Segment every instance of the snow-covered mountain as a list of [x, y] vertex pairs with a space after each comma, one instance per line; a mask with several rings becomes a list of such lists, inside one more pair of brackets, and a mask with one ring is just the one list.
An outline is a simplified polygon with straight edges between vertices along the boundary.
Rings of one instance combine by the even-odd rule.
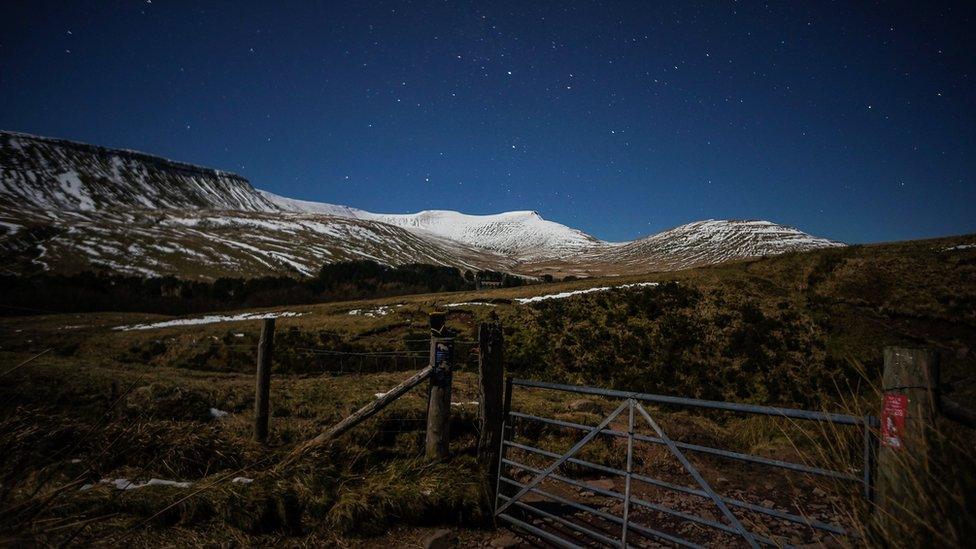
[[93, 268], [145, 275], [173, 274], [186, 277], [249, 276], [268, 274], [312, 274], [324, 263], [360, 258], [373, 259], [387, 264], [428, 263], [531, 274], [623, 274], [690, 267], [728, 260], [841, 245], [768, 221], [700, 221], [631, 242], [608, 243], [527, 210], [488, 215], [469, 215], [454, 211], [432, 210], [409, 214], [381, 214], [345, 206], [292, 199], [254, 188], [245, 178], [234, 174], [167, 160], [147, 154], [9, 132], [0, 132], [0, 257], [8, 273], [43, 271], [69, 272]]
[[23, 208], [80, 211], [93, 211], [111, 208], [172, 209], [213, 209], [259, 211], [275, 211], [277, 207], [254, 189], [246, 179], [235, 174], [173, 161], [135, 151], [115, 150], [77, 142], [0, 131], [0, 201]]
[[455, 211], [430, 210], [411, 214], [374, 214], [373, 219], [405, 228], [425, 231], [469, 245], [516, 257], [523, 261], [530, 261], [534, 259], [556, 257], [577, 253], [589, 247], [601, 244], [599, 240], [578, 230], [544, 219], [535, 211], [514, 211], [491, 215], [467, 215]]
[[597, 239], [578, 230], [544, 219], [535, 211], [515, 211], [489, 215], [472, 215], [446, 210], [427, 210], [410, 214], [387, 214], [373, 213], [351, 207], [286, 198], [264, 191], [257, 191], [284, 211], [325, 214], [355, 219], [378, 221], [421, 232], [435, 235], [470, 246], [523, 258], [560, 256], [566, 253], [576, 253], [601, 242]]
[[731, 260], [838, 246], [842, 244], [826, 239], [809, 235], [795, 228], [759, 220], [744, 221], [734, 220], [706, 220], [687, 224], [634, 241], [609, 246], [593, 251], [590, 260], [635, 268], [647, 264], [655, 264], [670, 270], [717, 263]]

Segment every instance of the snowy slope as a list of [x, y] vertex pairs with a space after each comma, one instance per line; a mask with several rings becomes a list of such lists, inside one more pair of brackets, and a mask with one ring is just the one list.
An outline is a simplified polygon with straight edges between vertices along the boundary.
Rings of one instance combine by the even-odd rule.
[[410, 214], [379, 214], [344, 206], [285, 198], [266, 191], [257, 191], [284, 211], [318, 213], [354, 219], [365, 219], [386, 223], [407, 229], [421, 231], [477, 248], [523, 258], [558, 256], [568, 253], [575, 253], [601, 242], [595, 238], [575, 229], [543, 219], [536, 211], [515, 211], [489, 215], [472, 215], [446, 210], [427, 210]]
[[795, 228], [761, 220], [742, 221], [736, 220], [706, 220], [687, 224], [644, 238], [591, 251], [590, 261], [610, 263], [635, 268], [654, 264], [660, 269], [677, 269], [718, 263], [731, 260], [831, 247], [844, 245], [827, 239], [812, 236]]
[[75, 142], [0, 131], [0, 201], [23, 208], [83, 211], [94, 211], [107, 208], [128, 207], [147, 209], [216, 209], [258, 211], [273, 211], [277, 207], [255, 190], [246, 179], [235, 174], [173, 161], [133, 151], [116, 150]]
[[609, 243], [526, 210], [487, 215], [469, 215], [454, 211], [431, 210], [410, 214], [381, 214], [339, 205], [291, 199], [255, 189], [245, 178], [227, 172], [194, 166], [132, 151], [116, 150], [63, 140], [0, 131], [0, 253], [8, 272], [51, 271], [62, 272], [98, 268], [131, 273], [202, 277], [313, 273], [325, 263], [355, 259], [371, 259], [388, 264], [417, 263], [444, 264], [469, 269], [492, 269], [533, 275], [546, 274], [608, 275], [677, 269], [742, 258], [842, 245], [771, 221], [699, 221], [631, 242]]
[[455, 211], [429, 210], [411, 214], [369, 214], [373, 219], [405, 228], [423, 230], [468, 245], [516, 257], [525, 261], [543, 257], [556, 257], [579, 252], [588, 247], [601, 244], [599, 240], [582, 232], [557, 223], [545, 220], [535, 211], [516, 211], [490, 215], [467, 215]]
[[474, 270], [485, 269], [511, 272], [513, 264], [504, 258], [471, 250], [459, 244], [423, 237], [389, 224], [321, 215], [283, 212], [116, 210], [93, 212], [71, 211], [25, 211], [14, 214], [0, 206], [0, 257], [4, 257], [4, 270], [9, 273], [37, 271], [67, 273], [88, 270], [102, 270], [144, 276], [172, 275], [187, 278], [251, 277], [266, 275], [314, 275], [324, 264], [354, 260], [371, 260], [390, 265], [417, 263], [445, 265]]
[[375, 215], [358, 209], [346, 206], [288, 198], [263, 190], [256, 190], [260, 195], [271, 203], [278, 209], [288, 212], [309, 213], [314, 213], [347, 218], [352, 219], [370, 219]]

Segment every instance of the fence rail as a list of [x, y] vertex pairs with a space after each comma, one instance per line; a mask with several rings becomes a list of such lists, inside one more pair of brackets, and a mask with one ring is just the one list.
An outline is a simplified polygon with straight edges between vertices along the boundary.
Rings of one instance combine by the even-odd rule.
[[641, 401], [662, 404], [668, 404], [774, 416], [817, 421], [825, 421], [839, 424], [854, 425], [861, 425], [865, 423], [865, 418], [857, 416], [813, 411], [798, 409], [696, 399], [616, 390], [582, 386], [569, 385], [522, 379], [512, 379], [512, 385], [526, 387], [548, 389], [574, 393], [625, 399], [630, 398]]

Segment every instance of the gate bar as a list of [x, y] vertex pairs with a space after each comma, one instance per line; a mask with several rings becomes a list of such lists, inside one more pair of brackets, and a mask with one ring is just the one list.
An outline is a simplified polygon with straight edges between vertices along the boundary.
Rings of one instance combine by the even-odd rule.
[[[586, 512], [603, 519], [611, 522], [615, 522], [619, 523], [619, 517], [599, 510], [549, 492], [540, 488], [534, 487], [528, 492], [537, 494], [581, 511]], [[515, 480], [503, 477], [502, 482], [520, 488], [525, 486]]]
[[594, 427], [570, 449], [529, 482], [527, 488], [523, 488], [511, 498], [511, 500], [505, 503], [495, 511], [496, 515], [502, 512], [511, 505], [512, 501], [516, 500], [522, 496], [529, 488], [538, 484], [543, 480], [557, 468], [567, 459], [571, 457], [595, 437], [621, 413], [626, 406], [626, 402], [622, 402], [615, 411], [608, 415], [598, 426]]
[[[661, 505], [655, 504], [632, 496], [631, 503], [650, 510], [663, 513], [733, 534], [740, 535], [739, 531], [730, 526], [695, 515], [686, 513]], [[620, 500], [624, 500], [626, 495], [613, 491], [589, 486], [575, 480], [557, 474], [553, 474], [548, 477], [583, 489], [592, 491], [603, 496]], [[780, 547], [791, 547], [787, 545], [783, 545], [763, 536], [753, 533], [754, 537], [759, 541], [771, 546]], [[506, 464], [532, 472], [538, 472], [538, 469], [506, 459]], [[612, 519], [616, 522], [621, 522], [615, 515]], [[635, 480], [638, 475], [634, 475]]]
[[[675, 441], [675, 445], [682, 449], [715, 455], [732, 459], [776, 467], [843, 480], [855, 482], [864, 482], [860, 477], [846, 473], [779, 460], [688, 443]], [[512, 416], [524, 419], [580, 430], [589, 430], [593, 428], [586, 425], [561, 420], [539, 417], [519, 412], [509, 412]], [[664, 445], [666, 444], [662, 439], [639, 434], [634, 434], [634, 440]], [[628, 437], [627, 433], [611, 429], [603, 429], [600, 433], [617, 437]]]
[[[619, 545], [618, 541], [610, 538], [602, 534], [589, 529], [558, 516], [523, 502], [524, 501], [514, 501], [513, 505], [518, 507], [535, 513], [543, 517], [548, 518], [576, 530], [608, 545], [614, 546]], [[510, 498], [503, 495], [499, 497], [507, 502]]]
[[784, 417], [817, 421], [823, 421], [851, 425], [861, 425], [865, 418], [848, 415], [788, 408], [686, 398], [644, 393], [638, 393], [590, 387], [568, 385], [522, 379], [514, 379], [513, 383], [519, 386], [549, 389], [582, 394], [587, 394], [624, 399], [632, 398], [648, 402], [688, 406]]
[[624, 501], [623, 506], [623, 520], [621, 532], [621, 547], [627, 548], [627, 538], [631, 497], [631, 487], [633, 452], [634, 433], [635, 421], [634, 413], [635, 403], [634, 399], [628, 399], [629, 414], [628, 425], [626, 468]]
[[574, 549], [582, 549], [581, 546], [574, 544], [559, 537], [549, 533], [539, 528], [524, 522], [507, 515], [498, 515], [498, 517], [510, 523], [531, 533], [531, 534], [551, 542], [559, 546]]
[[659, 436], [664, 440], [672, 454], [679, 460], [686, 470], [709, 496], [720, 510], [753, 549], [758, 549], [758, 545], [752, 535], [742, 524], [739, 520], [728, 508], [718, 495], [712, 490], [710, 486], [695, 468], [647, 412], [642, 405], [638, 404], [638, 410]]
[[[820, 530], [851, 537], [860, 537], [857, 533], [847, 531], [841, 527], [758, 505], [732, 498], [720, 496], [724, 502], [737, 507], [771, 516]], [[677, 485], [637, 473], [633, 473], [632, 478], [636, 480], [662, 488], [707, 498], [707, 493], [698, 489]], [[595, 470], [621, 476], [626, 475], [625, 471], [575, 458], [569, 458], [568, 462]], [[558, 454], [526, 445], [512, 442], [506, 442], [506, 446], [551, 457], [558, 457]], [[506, 459], [509, 464], [521, 465]]]
[[[531, 488], [530, 491], [551, 499], [558, 502], [616, 523], [621, 524], [623, 519], [583, 505], [537, 488]], [[704, 549], [702, 546], [657, 530], [635, 523], [631, 523], [630, 528], [646, 536], [658, 538], [678, 545], [695, 549]], [[502, 481], [517, 487], [524, 487], [525, 485], [513, 480], [504, 477]]]

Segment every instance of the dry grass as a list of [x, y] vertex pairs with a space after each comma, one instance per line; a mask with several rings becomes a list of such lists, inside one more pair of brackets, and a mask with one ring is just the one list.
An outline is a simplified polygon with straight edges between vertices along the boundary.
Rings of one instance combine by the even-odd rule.
[[[943, 376], [955, 399], [972, 407], [976, 393], [971, 345], [976, 335], [973, 252], [943, 252], [961, 240], [951, 239], [787, 256], [679, 272], [508, 289], [281, 308], [305, 314], [278, 321], [280, 367], [272, 383], [272, 444], [265, 449], [250, 442], [254, 353], [260, 322], [249, 322], [126, 332], [111, 327], [166, 319], [157, 315], [103, 313], [0, 320], [0, 372], [50, 347], [51, 351], [0, 379], [0, 542], [198, 545], [222, 543], [335, 545], [356, 536], [376, 534], [402, 524], [482, 525], [490, 505], [473, 459], [476, 407], [463, 405], [455, 410], [453, 461], [431, 465], [421, 461], [422, 434], [404, 427], [421, 427], [425, 406], [423, 391], [415, 392], [342, 439], [341, 444], [287, 470], [271, 473], [274, 463], [291, 448], [395, 384], [407, 371], [352, 375], [323, 375], [324, 370], [367, 368], [369, 363], [305, 355], [300, 350], [307, 345], [364, 352], [385, 349], [413, 352], [411, 340], [425, 336], [427, 310], [449, 303], [492, 300], [498, 305], [453, 308], [449, 323], [470, 341], [477, 323], [495, 312], [507, 326], [522, 326], [532, 311], [509, 303], [515, 297], [648, 280], [675, 281], [709, 296], [724, 290], [769, 310], [800, 309], [823, 325], [822, 355], [860, 369], [859, 375], [841, 379], [823, 408], [858, 415], [878, 412], [878, 399], [870, 381], [879, 378], [880, 348], [887, 344], [930, 345], [945, 356]], [[666, 408], [648, 410], [675, 439], [834, 468], [860, 464], [860, 432], [759, 417], [685, 413]], [[925, 519], [900, 523], [943, 545], [964, 545], [972, 536], [975, 479], [972, 432], [941, 422], [933, 438], [943, 460], [913, 469], [928, 510]], [[784, 495], [783, 506], [819, 488], [841, 523], [855, 525], [875, 542], [882, 541], [855, 489], [844, 492], [832, 483], [793, 482], [759, 471], [693, 457], [693, 462], [720, 487], [734, 491], [736, 482], [757, 481], [764, 491]], [[518, 392], [515, 409], [594, 426], [615, 404], [598, 398]], [[160, 486], [120, 492], [103, 484], [82, 492], [81, 485], [119, 477], [141, 480], [160, 478], [194, 482], [191, 489]], [[636, 453], [639, 467], [677, 476], [683, 470], [661, 445], [641, 445]], [[621, 440], [598, 439], [580, 455], [586, 460], [622, 466]], [[560, 430], [527, 426], [521, 434], [552, 448], [565, 449], [573, 440]], [[455, 402], [478, 400], [473, 371], [468, 364], [455, 378]], [[367, 317], [347, 314], [349, 310], [399, 305], [387, 316]], [[886, 533], [888, 543], [912, 545], [905, 533]], [[538, 377], [546, 365], [535, 364], [517, 374]], [[210, 406], [231, 413], [221, 420], [210, 419]], [[251, 484], [231, 483], [236, 475], [255, 479]], [[587, 474], [582, 468], [566, 468], [573, 476]], [[561, 372], [571, 382], [580, 372]]]

